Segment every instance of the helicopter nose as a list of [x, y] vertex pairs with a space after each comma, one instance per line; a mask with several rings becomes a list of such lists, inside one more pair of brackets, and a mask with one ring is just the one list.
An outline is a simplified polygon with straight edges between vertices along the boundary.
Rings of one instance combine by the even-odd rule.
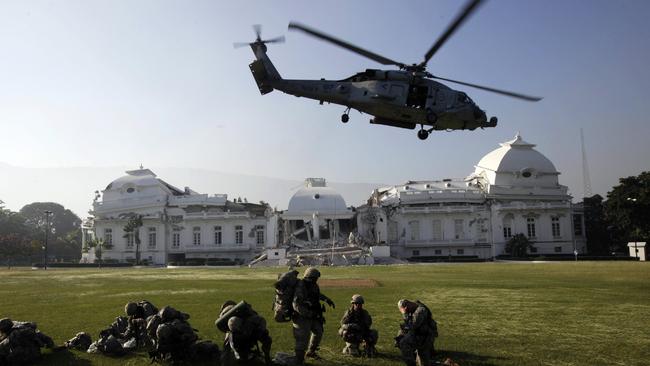
[[475, 107], [473, 114], [476, 119], [482, 121], [486, 121], [487, 119], [486, 113], [484, 111], [477, 107]]

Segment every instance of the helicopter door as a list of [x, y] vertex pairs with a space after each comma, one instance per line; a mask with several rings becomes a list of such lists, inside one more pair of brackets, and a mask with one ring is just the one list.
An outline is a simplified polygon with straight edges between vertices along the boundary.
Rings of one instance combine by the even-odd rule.
[[404, 97], [404, 85], [398, 84], [391, 84], [389, 93], [395, 103], [403, 103]]
[[428, 94], [428, 88], [426, 85], [422, 86], [414, 85], [409, 85], [409, 93], [407, 99], [407, 106], [415, 108], [419, 108], [423, 109], [426, 107], [426, 103]]

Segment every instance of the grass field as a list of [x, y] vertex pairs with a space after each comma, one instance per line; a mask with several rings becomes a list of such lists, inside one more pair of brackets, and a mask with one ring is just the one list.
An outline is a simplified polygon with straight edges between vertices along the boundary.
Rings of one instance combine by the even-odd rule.
[[[326, 313], [327, 320], [321, 351], [324, 360], [310, 363], [314, 365], [401, 365], [393, 340], [401, 318], [395, 304], [399, 298], [419, 299], [430, 307], [438, 324], [440, 336], [436, 342], [440, 358], [448, 356], [463, 365], [649, 365], [650, 358], [650, 263], [573, 262], [569, 263], [536, 263], [514, 264], [496, 263], [322, 268], [321, 290], [336, 302], [337, 308]], [[121, 315], [126, 302], [143, 299], [150, 300], [159, 307], [170, 305], [191, 315], [190, 321], [204, 339], [210, 339], [220, 344], [222, 336], [214, 327], [219, 307], [225, 299], [246, 300], [267, 319], [274, 342], [273, 351], [293, 352], [293, 341], [290, 323], [273, 323], [270, 308], [273, 296], [272, 282], [284, 268], [223, 268], [219, 269], [114, 269], [0, 270], [0, 317], [36, 321], [40, 329], [60, 344], [79, 331], [89, 332], [95, 338], [99, 330]], [[339, 320], [354, 293], [362, 293], [380, 336], [378, 347], [381, 356], [376, 359], [351, 359], [340, 354], [343, 344], [336, 333]], [[99, 365], [148, 364], [149, 360], [144, 353], [116, 359], [74, 351], [55, 353], [46, 350], [42, 364]]]

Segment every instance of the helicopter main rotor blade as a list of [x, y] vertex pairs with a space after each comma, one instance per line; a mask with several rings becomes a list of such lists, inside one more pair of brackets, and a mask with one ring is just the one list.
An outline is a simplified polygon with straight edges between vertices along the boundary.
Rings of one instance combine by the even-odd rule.
[[463, 23], [475, 10], [481, 3], [484, 0], [470, 0], [460, 14], [456, 18], [447, 28], [444, 33], [440, 36], [434, 44], [425, 55], [424, 59], [419, 66], [424, 67], [432, 57], [444, 44]]
[[401, 68], [405, 66], [404, 64], [390, 59], [361, 48], [339, 39], [328, 35], [317, 30], [295, 22], [290, 22], [288, 28], [294, 30], [299, 30], [325, 41], [332, 43], [373, 60], [384, 65], [395, 65]]
[[243, 47], [248, 46], [251, 44], [247, 42], [237, 42], [233, 43], [233, 45], [234, 48], [239, 48]]
[[266, 40], [261, 41], [264, 43], [281, 43], [285, 42], [285, 38], [284, 36], [281, 36], [273, 38]]
[[435, 76], [430, 76], [433, 78], [455, 83], [476, 88], [479, 89], [496, 93], [524, 100], [534, 102], [539, 101], [544, 98], [540, 97], [530, 96], [518, 93], [493, 88], [464, 82]]

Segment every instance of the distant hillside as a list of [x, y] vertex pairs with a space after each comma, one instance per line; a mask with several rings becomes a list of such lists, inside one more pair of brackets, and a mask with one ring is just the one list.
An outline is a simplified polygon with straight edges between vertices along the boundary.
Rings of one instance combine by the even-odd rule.
[[[4, 201], [7, 208], [17, 211], [25, 204], [42, 201], [51, 201], [60, 203], [74, 212], [82, 218], [87, 216], [96, 190], [102, 190], [113, 180], [123, 175], [125, 171], [133, 168], [119, 167], [84, 167], [62, 168], [28, 168], [16, 167], [0, 162], [0, 200]], [[149, 167], [158, 177], [179, 188], [187, 186], [200, 193], [226, 193], [231, 200], [238, 197], [245, 198], [250, 202], [258, 202], [262, 200], [281, 210], [286, 209], [290, 198], [304, 181], [233, 174], [201, 169], [175, 168]], [[337, 190], [343, 197], [348, 205], [359, 206], [365, 202], [373, 189], [383, 185], [367, 183], [346, 183], [328, 182], [328, 185]]]

